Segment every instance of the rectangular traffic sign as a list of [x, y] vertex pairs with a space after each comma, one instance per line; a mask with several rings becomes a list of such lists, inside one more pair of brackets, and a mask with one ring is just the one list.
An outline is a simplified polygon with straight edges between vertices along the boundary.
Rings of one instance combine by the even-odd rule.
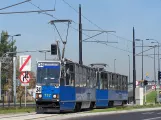
[[21, 86], [29, 86], [29, 83], [21, 83]]
[[19, 65], [20, 63], [19, 70], [22, 71], [31, 71], [31, 55], [21, 55], [23, 56], [19, 56]]

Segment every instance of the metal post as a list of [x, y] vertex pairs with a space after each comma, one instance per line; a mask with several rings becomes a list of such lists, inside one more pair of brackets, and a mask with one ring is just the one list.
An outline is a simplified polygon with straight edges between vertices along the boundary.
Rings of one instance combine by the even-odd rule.
[[129, 60], [129, 84], [130, 82], [130, 56], [128, 54]]
[[136, 72], [135, 59], [135, 31], [133, 26], [133, 102], [135, 105], [135, 95], [136, 81]]
[[1, 73], [2, 75], [1, 68], [1, 60], [0, 63], [0, 100], [2, 99], [1, 95], [2, 97], [1, 90], [2, 92], [2, 88], [1, 83], [2, 85], [1, 78]]
[[116, 72], [115, 63], [116, 59], [114, 59], [114, 74]]
[[[159, 99], [159, 95], [160, 83], [160, 79], [158, 77], [157, 87], [158, 85], [157, 94], [157, 102], [160, 103]], [[160, 46], [158, 41], [158, 71], [161, 71], [160, 70], [160, 63], [159, 50]], [[158, 73], [159, 73], [160, 72], [158, 72]], [[159, 76], [159, 75], [158, 74], [158, 76]]]
[[[12, 99], [13, 101], [14, 93], [14, 88], [13, 85], [14, 87], [14, 82], [13, 81], [15, 80], [12, 80], [12, 92], [11, 93]], [[11, 36], [12, 38], [12, 53], [13, 51], [13, 36]], [[13, 66], [13, 54], [11, 55], [12, 57], [12, 64]], [[12, 77], [13, 75], [13, 70], [14, 68], [12, 67]]]
[[79, 64], [83, 64], [82, 57], [82, 29], [81, 16], [81, 5], [79, 3]]
[[142, 41], [142, 81], [143, 79], [143, 39]]
[[25, 86], [25, 108], [26, 106], [26, 84]]
[[145, 87], [144, 98], [145, 99], [144, 102], [146, 105], [146, 84]]
[[16, 57], [13, 57], [13, 83], [14, 87], [13, 85], [14, 91], [14, 105], [16, 108]]
[[[154, 48], [154, 76], [155, 86], [158, 85], [156, 83], [156, 74], [155, 61], [155, 45]], [[155, 87], [155, 91], [156, 91], [156, 87]]]

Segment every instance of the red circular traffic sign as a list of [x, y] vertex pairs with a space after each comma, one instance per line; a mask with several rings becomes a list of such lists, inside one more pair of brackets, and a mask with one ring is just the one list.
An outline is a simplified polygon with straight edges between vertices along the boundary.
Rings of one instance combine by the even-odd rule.
[[151, 89], [155, 89], [155, 85], [154, 87], [153, 85]]
[[20, 76], [20, 79], [21, 83], [29, 83], [30, 81], [31, 76], [28, 71], [26, 75], [26, 72], [22, 72]]

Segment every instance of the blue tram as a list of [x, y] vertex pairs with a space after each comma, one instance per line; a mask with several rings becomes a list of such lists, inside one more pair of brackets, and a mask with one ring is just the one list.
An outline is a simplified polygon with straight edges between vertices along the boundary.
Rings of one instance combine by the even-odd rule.
[[59, 61], [41, 61], [37, 62], [37, 69], [36, 92], [36, 111], [39, 112], [50, 112], [73, 111], [78, 112], [82, 109], [92, 109], [95, 107], [105, 107], [117, 105], [124, 104], [126, 103], [128, 98], [127, 87], [127, 76], [109, 72], [104, 70], [98, 70], [97, 68], [78, 64], [66, 59]]

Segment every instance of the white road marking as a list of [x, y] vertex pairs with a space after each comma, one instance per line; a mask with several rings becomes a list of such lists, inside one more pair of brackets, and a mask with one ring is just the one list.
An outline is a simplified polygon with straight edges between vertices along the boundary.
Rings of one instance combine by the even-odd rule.
[[142, 119], [143, 120], [154, 120], [161, 119], [161, 117], [156, 117], [152, 118]]
[[146, 113], [141, 113], [144, 114], [151, 114], [155, 112], [144, 112]]

